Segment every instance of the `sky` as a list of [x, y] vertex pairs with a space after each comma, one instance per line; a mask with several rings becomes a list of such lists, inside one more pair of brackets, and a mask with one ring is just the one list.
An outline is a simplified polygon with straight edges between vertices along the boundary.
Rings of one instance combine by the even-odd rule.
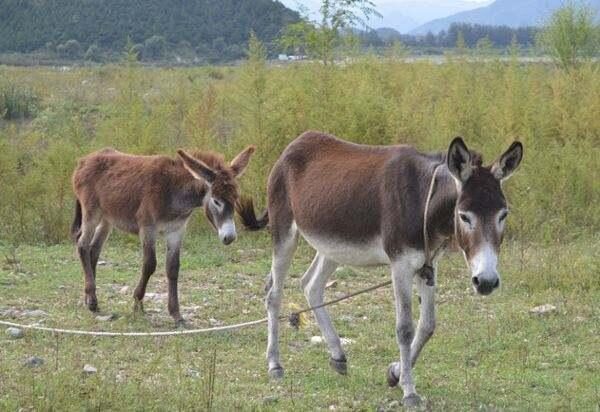
[[[383, 27], [391, 27], [403, 32], [407, 32], [419, 25], [434, 19], [444, 17], [462, 11], [484, 6], [492, 2], [492, 0], [373, 0], [379, 13], [382, 14], [382, 18], [375, 17], [369, 22], [369, 26], [374, 28]], [[318, 0], [279, 0], [284, 4], [293, 9], [298, 9], [298, 4], [300, 4], [314, 13], [317, 12], [322, 1]], [[311, 17], [316, 18], [315, 13]]]

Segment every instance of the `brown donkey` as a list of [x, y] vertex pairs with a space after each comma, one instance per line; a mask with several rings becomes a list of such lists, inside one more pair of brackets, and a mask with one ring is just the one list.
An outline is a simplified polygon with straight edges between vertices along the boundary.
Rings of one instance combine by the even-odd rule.
[[[268, 183], [268, 213], [261, 218], [256, 218], [251, 202], [242, 202], [237, 208], [246, 226], [256, 230], [270, 222], [273, 241], [273, 257], [266, 303], [268, 314], [268, 336], [267, 357], [270, 376], [277, 378], [284, 376], [279, 354], [278, 325], [284, 282], [300, 233], [316, 251], [316, 256], [301, 280], [308, 303], [313, 307], [324, 303], [324, 285], [338, 265], [390, 265], [396, 304], [396, 331], [401, 360], [391, 364], [388, 370], [388, 384], [395, 387], [399, 381], [404, 392], [405, 405], [417, 404], [420, 400], [416, 392], [411, 371], [422, 348], [433, 333], [435, 325], [434, 297], [435, 283], [416, 275], [427, 264], [432, 266], [434, 281], [437, 261], [448, 239], [455, 236], [472, 272], [472, 285], [478, 293], [487, 295], [500, 285], [496, 264], [508, 210], [500, 184], [519, 166], [523, 152], [521, 143], [516, 142], [489, 167], [482, 166], [480, 156], [469, 151], [461, 138], [454, 139], [446, 153], [424, 154], [408, 146], [368, 146], [349, 143], [320, 132], [305, 132], [287, 147], [271, 171]], [[346, 357], [328, 312], [322, 307], [313, 311], [331, 355], [330, 364], [339, 373], [346, 374]], [[421, 302], [419, 322], [415, 333], [411, 311], [413, 277], [416, 281]], [[423, 230], [426, 202], [428, 206], [426, 237]]]
[[222, 155], [209, 152], [195, 152], [190, 154], [178, 149], [179, 158], [174, 159], [166, 156], [139, 156], [124, 154], [112, 149], [103, 149], [80, 159], [72, 178], [74, 191], [77, 198], [75, 218], [71, 230], [85, 274], [85, 302], [91, 311], [98, 310], [95, 281], [97, 263], [103, 245], [113, 226], [127, 232], [139, 235], [143, 250], [143, 262], [141, 278], [134, 292], [135, 308], [143, 310], [142, 302], [148, 281], [156, 268], [155, 241], [159, 233], [165, 233], [167, 246], [166, 267], [168, 282], [168, 308], [170, 314], [178, 324], [183, 322], [179, 308], [177, 285], [180, 249], [188, 219], [195, 208], [203, 207], [209, 221], [216, 230], [221, 241], [227, 245], [235, 240], [234, 207], [239, 195], [236, 179], [243, 173], [255, 149], [251, 146], [243, 151], [228, 165]]

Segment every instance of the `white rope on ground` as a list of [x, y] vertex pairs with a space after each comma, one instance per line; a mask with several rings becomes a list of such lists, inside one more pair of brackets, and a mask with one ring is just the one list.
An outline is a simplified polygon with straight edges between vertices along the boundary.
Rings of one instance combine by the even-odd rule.
[[[186, 335], [224, 331], [240, 329], [268, 322], [268, 318], [266, 318], [230, 325], [218, 326], [210, 328], [175, 330], [177, 331], [144, 332], [116, 332], [90, 331], [54, 328], [47, 327], [36, 325], [26, 325], [0, 320], [0, 325], [56, 333], [62, 334], [113, 337], [142, 337], [163, 336]], [[389, 280], [370, 287], [321, 304], [290, 313], [289, 315], [283, 315], [279, 316], [278, 320], [283, 320], [287, 319], [292, 327], [298, 327], [299, 321], [299, 316], [303, 313], [334, 304], [361, 294], [370, 292], [389, 285], [393, 282]]]
[[262, 319], [241, 323], [230, 325], [220, 326], [208, 328], [169, 331], [149, 332], [112, 332], [75, 330], [67, 329], [45, 327], [36, 325], [26, 325], [10, 322], [0, 320], [1, 325], [42, 331], [55, 333], [75, 335], [100, 336], [107, 337], [129, 337], [134, 336], [138, 337], [186, 335], [233, 330], [256, 325], [267, 322], [267, 317]]

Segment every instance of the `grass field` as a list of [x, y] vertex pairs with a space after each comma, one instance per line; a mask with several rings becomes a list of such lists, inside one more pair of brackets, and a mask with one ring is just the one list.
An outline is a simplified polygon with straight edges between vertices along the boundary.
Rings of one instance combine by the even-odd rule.
[[[462, 135], [470, 148], [483, 152], [486, 165], [518, 138], [525, 146], [521, 169], [504, 187], [511, 209], [500, 267], [504, 280], [500, 291], [489, 297], [474, 296], [463, 260], [457, 253], [441, 261], [438, 297], [438, 329], [422, 354], [414, 376], [427, 410], [547, 410], [600, 411], [600, 168], [600, 68], [593, 60], [567, 71], [546, 63], [446, 55], [441, 62], [411, 61], [398, 56], [362, 55], [336, 66], [307, 62], [281, 67], [268, 64], [258, 49], [239, 67], [149, 68], [130, 62], [94, 67], [0, 67], [0, 319], [74, 329], [128, 331], [170, 330], [174, 327], [166, 309], [166, 283], [163, 268], [151, 279], [145, 316], [132, 316], [132, 291], [138, 280], [141, 258], [137, 239], [113, 234], [98, 272], [98, 296], [102, 315], [118, 314], [114, 321], [97, 320], [82, 304], [83, 275], [67, 236], [74, 205], [70, 179], [77, 158], [107, 145], [128, 153], [174, 155], [177, 147], [218, 150], [230, 158], [250, 143], [258, 148], [241, 182], [242, 191], [264, 206], [267, 175], [285, 146], [306, 129], [322, 130], [360, 144], [411, 144], [423, 151], [446, 150], [452, 137]], [[265, 362], [266, 324], [236, 332], [172, 338], [95, 338], [29, 333], [16, 341], [0, 333], [0, 410], [398, 410], [402, 390], [387, 388], [385, 373], [390, 362], [398, 359], [391, 289], [384, 289], [343, 302], [330, 309], [340, 334], [354, 341], [348, 347], [349, 375], [342, 378], [329, 369], [326, 347], [309, 343], [319, 332], [314, 322], [299, 331], [283, 326], [281, 350], [287, 378], [279, 383], [268, 382]], [[228, 248], [220, 245], [197, 211], [189, 226], [183, 254], [180, 281], [182, 311], [192, 329], [264, 318], [263, 286], [270, 264], [270, 242], [266, 233], [242, 233], [238, 241]], [[337, 286], [327, 289], [328, 299], [390, 279], [387, 268], [336, 271]], [[296, 256], [284, 303], [305, 306], [298, 280], [313, 256], [304, 243]], [[557, 310], [542, 317], [529, 313], [533, 306], [552, 304]], [[31, 355], [45, 359], [43, 365], [34, 369], [22, 365]], [[40, 318], [19, 315], [37, 309], [43, 311]], [[86, 363], [98, 369], [94, 375], [82, 372]]]
[[[310, 337], [320, 333], [313, 320], [305, 329], [282, 328], [282, 358], [287, 376], [279, 383], [268, 382], [265, 362], [266, 324], [239, 331], [196, 336], [161, 338], [93, 338], [29, 332], [21, 340], [0, 336], [0, 410], [306, 410], [399, 410], [402, 390], [387, 388], [385, 373], [388, 363], [398, 359], [391, 289], [383, 289], [348, 300], [330, 308], [339, 333], [354, 342], [347, 346], [350, 373], [345, 378], [334, 373], [328, 366], [325, 346], [310, 344]], [[597, 283], [599, 238], [593, 237], [567, 245], [537, 246], [512, 241], [504, 246], [500, 267], [504, 282], [500, 291], [487, 298], [473, 295], [463, 259], [455, 252], [441, 260], [437, 296], [438, 327], [416, 366], [417, 389], [426, 399], [423, 407], [428, 410], [598, 410], [600, 403], [600, 293]], [[159, 271], [151, 278], [145, 316], [133, 317], [131, 292], [139, 278], [140, 256], [135, 239], [115, 235], [101, 258], [107, 262], [98, 271], [98, 296], [102, 314], [118, 314], [116, 321], [99, 321], [82, 305], [82, 273], [71, 245], [2, 247], [0, 274], [0, 311], [41, 309], [48, 314], [39, 318], [17, 317], [15, 321], [27, 323], [38, 321], [47, 326], [106, 331], [150, 331], [174, 328], [166, 309], [166, 280], [159, 260]], [[265, 233], [243, 233], [231, 247], [220, 246], [214, 233], [187, 237], [184, 247], [180, 285], [182, 310], [191, 327], [205, 327], [222, 323], [227, 324], [265, 317], [263, 294], [264, 279], [270, 264], [269, 238]], [[371, 269], [340, 268], [334, 275], [338, 285], [327, 290], [328, 299], [389, 279], [388, 268]], [[302, 242], [287, 283], [285, 304], [305, 305], [298, 279], [310, 263], [312, 252]], [[543, 316], [528, 313], [533, 306], [550, 303], [558, 310]], [[29, 356], [39, 356], [46, 362], [34, 369], [22, 364]], [[85, 363], [97, 367], [97, 374], [83, 374]], [[210, 363], [216, 353], [215, 367]]]

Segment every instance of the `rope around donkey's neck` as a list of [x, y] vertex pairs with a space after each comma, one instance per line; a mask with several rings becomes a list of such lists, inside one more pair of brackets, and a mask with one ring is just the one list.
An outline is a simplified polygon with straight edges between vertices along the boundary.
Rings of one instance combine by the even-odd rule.
[[[144, 332], [116, 332], [94, 331], [54, 328], [36, 325], [27, 325], [0, 320], [0, 325], [54, 333], [58, 334], [79, 335], [102, 337], [150, 337], [165, 336], [188, 335], [234, 330], [240, 329], [268, 322], [268, 318], [266, 317], [261, 319], [229, 325], [210, 327], [212, 328], [186, 329], [170, 331]], [[318, 305], [293, 312], [289, 315], [283, 315], [279, 316], [278, 320], [288, 320], [292, 326], [297, 327], [300, 314], [334, 304], [361, 294], [367, 293], [380, 288], [390, 285], [393, 281], [389, 280], [362, 290], [348, 294], [342, 297]]]

